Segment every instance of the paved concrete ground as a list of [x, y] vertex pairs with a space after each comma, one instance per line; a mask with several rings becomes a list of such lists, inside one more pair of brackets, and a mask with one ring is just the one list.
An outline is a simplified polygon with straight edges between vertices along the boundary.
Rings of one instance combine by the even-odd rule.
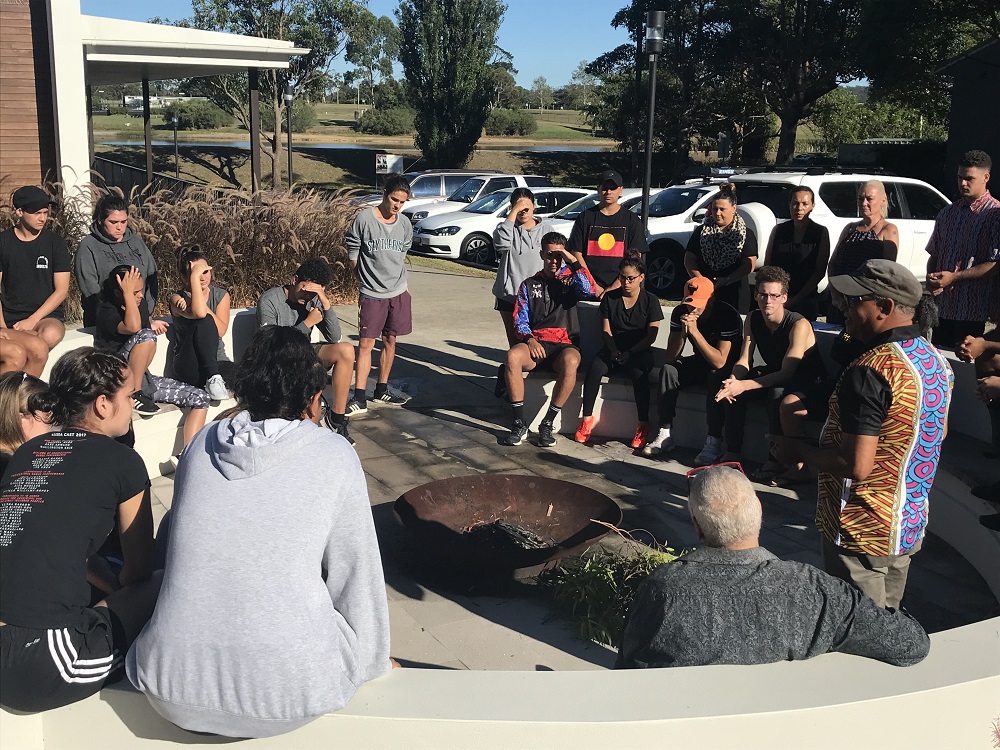
[[[565, 479], [605, 492], [623, 508], [625, 529], [643, 529], [678, 550], [697, 543], [687, 515], [685, 476], [695, 452], [679, 449], [670, 460], [652, 460], [637, 456], [615, 440], [584, 447], [562, 436], [551, 450], [527, 444], [509, 449], [496, 443], [510, 421], [509, 407], [492, 396], [496, 366], [506, 346], [499, 319], [492, 309], [491, 280], [415, 268], [409, 284], [414, 298], [414, 334], [399, 340], [391, 383], [412, 397], [404, 407], [382, 406], [352, 420], [351, 432], [366, 473], [384, 564], [390, 608], [393, 655], [406, 665], [477, 669], [558, 670], [608, 668], [614, 661], [614, 651], [579, 640], [562, 621], [552, 619], [544, 592], [529, 584], [513, 582], [477, 586], [444, 574], [393, 520], [391, 505], [401, 493], [432, 480], [475, 473], [518, 473]], [[905, 606], [932, 632], [995, 616], [999, 606], [980, 576], [949, 546], [931, 534], [912, 565]], [[811, 485], [799, 492], [757, 487], [765, 508], [762, 544], [780, 557], [819, 564], [818, 537], [814, 527], [815, 489]], [[172, 479], [163, 477], [152, 482], [157, 521], [170, 503]], [[356, 333], [356, 308], [339, 309], [346, 334]], [[965, 453], [985, 446], [965, 446]]]

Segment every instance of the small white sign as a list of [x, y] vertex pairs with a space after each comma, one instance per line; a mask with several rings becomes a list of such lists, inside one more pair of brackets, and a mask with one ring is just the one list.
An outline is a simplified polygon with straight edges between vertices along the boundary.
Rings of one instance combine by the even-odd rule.
[[399, 155], [379, 153], [375, 155], [376, 174], [403, 174], [403, 156]]

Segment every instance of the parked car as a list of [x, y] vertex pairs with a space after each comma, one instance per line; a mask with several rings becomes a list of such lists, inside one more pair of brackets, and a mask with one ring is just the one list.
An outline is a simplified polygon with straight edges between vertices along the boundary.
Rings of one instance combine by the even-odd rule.
[[[889, 205], [889, 219], [899, 227], [898, 262], [906, 266], [922, 281], [925, 277], [927, 257], [926, 248], [938, 210], [949, 204], [948, 199], [936, 189], [921, 180], [890, 175], [859, 173], [812, 167], [807, 171], [753, 171], [728, 178], [737, 185], [737, 198], [741, 206], [751, 203], [759, 204], [769, 209], [771, 221], [762, 220], [757, 232], [761, 264], [772, 229], [777, 223], [789, 219], [788, 201], [791, 189], [799, 184], [812, 188], [817, 199], [811, 218], [828, 228], [833, 247], [846, 225], [859, 219], [857, 194], [862, 184], [870, 179], [879, 179], [885, 184]], [[717, 185], [683, 185], [666, 190], [691, 190], [698, 193], [684, 211], [656, 223], [651, 219], [648, 229], [650, 252], [647, 258], [647, 288], [662, 296], [676, 299], [687, 276], [683, 263], [683, 255], [691, 235], [704, 218], [708, 205], [718, 192]], [[656, 200], [666, 202], [687, 197], [663, 191]], [[825, 279], [819, 289], [825, 288]]]
[[[403, 173], [410, 184], [412, 198], [404, 206], [417, 206], [448, 197], [464, 184], [470, 177], [501, 174], [498, 170], [477, 170], [456, 169], [452, 170], [431, 170]], [[352, 205], [375, 206], [381, 202], [382, 192], [356, 196], [351, 199]]]
[[[576, 218], [584, 211], [598, 204], [598, 194], [592, 190], [588, 195], [582, 198], [557, 212], [548, 220], [553, 229], [568, 238]], [[624, 207], [637, 213], [641, 213], [641, 206], [642, 190], [635, 188], [625, 188], [622, 193], [619, 203]], [[651, 199], [660, 192], [661, 188], [652, 188], [650, 194]]]
[[407, 202], [404, 206], [402, 213], [415, 223], [429, 216], [461, 210], [478, 199], [500, 190], [517, 187], [552, 187], [550, 178], [534, 175], [492, 174], [469, 178], [445, 200], [423, 199], [415, 199]]
[[[455, 259], [459, 258], [480, 264], [496, 264], [492, 238], [494, 230], [509, 212], [510, 196], [514, 188], [507, 188], [486, 196], [460, 210], [421, 219], [414, 226], [412, 252], [422, 254]], [[581, 188], [533, 188], [536, 207], [535, 217], [543, 219], [588, 194], [588, 190]]]

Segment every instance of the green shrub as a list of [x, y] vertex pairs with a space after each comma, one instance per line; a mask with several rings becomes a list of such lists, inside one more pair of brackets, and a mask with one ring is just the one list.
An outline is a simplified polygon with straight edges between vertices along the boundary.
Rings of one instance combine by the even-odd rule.
[[[294, 101], [291, 111], [291, 128], [293, 133], [302, 133], [317, 125], [318, 120], [314, 106], [307, 101]], [[261, 125], [262, 130], [270, 132], [274, 129], [273, 108], [269, 105], [262, 105], [260, 109]], [[282, 128], [286, 125], [283, 119]], [[284, 113], [283, 117], [288, 116]]]
[[414, 132], [414, 112], [406, 108], [396, 108], [392, 109], [371, 109], [364, 111], [354, 127], [356, 131], [367, 134], [389, 136], [405, 135]]
[[525, 110], [499, 109], [491, 110], [484, 126], [486, 134], [492, 136], [525, 136], [533, 134], [537, 129], [537, 120]]
[[205, 130], [226, 127], [234, 122], [233, 117], [221, 109], [211, 101], [197, 99], [184, 102], [172, 102], [162, 110], [166, 124], [170, 125], [174, 114], [178, 119], [178, 130]]

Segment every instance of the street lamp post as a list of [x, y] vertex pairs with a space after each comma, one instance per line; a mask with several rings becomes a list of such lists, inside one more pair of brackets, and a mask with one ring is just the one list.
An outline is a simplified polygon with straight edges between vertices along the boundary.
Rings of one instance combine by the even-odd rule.
[[292, 103], [294, 99], [294, 90], [291, 84], [287, 84], [284, 93], [284, 100], [286, 108], [286, 117], [288, 176], [288, 185], [290, 189], [293, 182], [293, 165], [292, 142]]
[[651, 170], [655, 101], [657, 58], [663, 47], [665, 15], [664, 11], [649, 11], [646, 16], [645, 50], [649, 56], [649, 85], [648, 108], [648, 123], [645, 158], [646, 158], [642, 198], [642, 222], [644, 231], [648, 230], [649, 198], [651, 186]]
[[176, 112], [171, 116], [171, 120], [173, 128], [174, 152], [175, 158], [175, 178], [179, 178], [179, 164], [178, 141], [178, 126], [179, 122]]

